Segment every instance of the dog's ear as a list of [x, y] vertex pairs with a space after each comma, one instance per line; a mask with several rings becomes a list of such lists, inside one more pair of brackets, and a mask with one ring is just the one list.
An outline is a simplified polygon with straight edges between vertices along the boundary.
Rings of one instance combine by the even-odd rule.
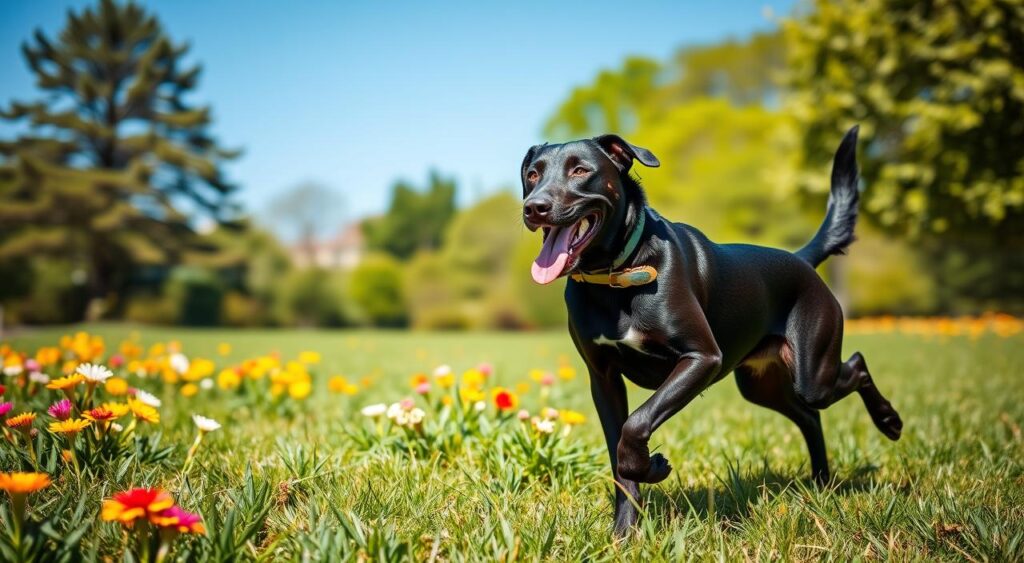
[[527, 186], [526, 173], [527, 169], [534, 159], [540, 150], [545, 145], [535, 145], [529, 148], [521, 164], [521, 181], [523, 189], [523, 197], [525, 198], [527, 194]]
[[615, 134], [606, 134], [593, 139], [604, 152], [622, 172], [628, 171], [631, 167], [634, 159], [649, 167], [660, 167], [660, 162], [651, 151], [631, 144]]

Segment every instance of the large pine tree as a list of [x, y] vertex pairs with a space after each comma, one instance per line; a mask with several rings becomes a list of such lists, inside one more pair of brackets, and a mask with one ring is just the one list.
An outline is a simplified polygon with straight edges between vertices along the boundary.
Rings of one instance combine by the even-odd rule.
[[[92, 303], [110, 305], [125, 287], [133, 268], [143, 264], [174, 264], [199, 241], [192, 227], [201, 215], [223, 222], [238, 213], [230, 198], [235, 188], [222, 174], [221, 165], [238, 154], [221, 148], [209, 133], [211, 109], [188, 102], [188, 95], [197, 85], [201, 67], [183, 63], [189, 46], [172, 42], [156, 18], [136, 4], [102, 0], [97, 6], [69, 13], [66, 25], [55, 39], [39, 31], [21, 49], [43, 95], [35, 102], [14, 102], [0, 110], [1, 118], [21, 124], [24, 133], [14, 140], [0, 142], [0, 266], [23, 263], [29, 257], [52, 255], [68, 261], [86, 273]], [[93, 314], [106, 308], [93, 306]]]

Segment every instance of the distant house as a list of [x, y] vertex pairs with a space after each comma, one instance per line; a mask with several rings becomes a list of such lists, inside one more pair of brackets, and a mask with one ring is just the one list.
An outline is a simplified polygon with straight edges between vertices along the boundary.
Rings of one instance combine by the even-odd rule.
[[362, 260], [365, 254], [366, 245], [361, 222], [354, 222], [341, 229], [335, 237], [324, 240], [301, 242], [290, 247], [290, 253], [294, 264], [301, 269], [313, 265], [327, 269], [350, 270], [356, 267]]

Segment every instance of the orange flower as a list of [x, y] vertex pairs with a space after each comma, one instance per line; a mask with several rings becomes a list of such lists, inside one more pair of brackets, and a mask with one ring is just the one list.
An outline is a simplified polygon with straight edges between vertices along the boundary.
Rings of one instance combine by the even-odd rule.
[[0, 473], [0, 488], [12, 495], [22, 495], [38, 491], [52, 484], [49, 477], [46, 473], [35, 473], [13, 472], [11, 473]]
[[108, 408], [101, 406], [84, 412], [82, 415], [84, 418], [94, 422], [106, 422], [117, 418], [116, 414]]
[[26, 430], [30, 428], [37, 414], [33, 412], [26, 412], [28, 413], [23, 413], [10, 418], [5, 421], [6, 425], [10, 428], [17, 429]]
[[492, 399], [496, 407], [501, 411], [505, 411], [514, 410], [518, 405], [518, 398], [516, 394], [510, 390], [502, 387], [497, 387], [492, 390]]
[[136, 488], [127, 491], [115, 494], [113, 498], [104, 500], [101, 511], [101, 518], [106, 521], [116, 521], [130, 527], [137, 519], [147, 518], [155, 522], [161, 512], [172, 507], [174, 503], [173, 498], [165, 491], [155, 488]]
[[111, 395], [116, 396], [121, 396], [127, 394], [129, 386], [127, 381], [125, 379], [118, 377], [112, 377], [106, 381], [105, 386], [106, 391]]

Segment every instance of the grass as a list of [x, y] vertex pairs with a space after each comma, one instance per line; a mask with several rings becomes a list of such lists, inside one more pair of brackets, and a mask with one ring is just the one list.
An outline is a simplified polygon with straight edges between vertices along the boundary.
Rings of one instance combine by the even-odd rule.
[[[483, 560], [593, 560], [766, 559], [1021, 560], [1024, 556], [1024, 382], [1024, 336], [936, 339], [887, 334], [848, 337], [845, 348], [864, 352], [878, 385], [904, 417], [904, 438], [893, 444], [876, 431], [858, 398], [849, 398], [822, 414], [835, 482], [822, 490], [810, 484], [806, 450], [797, 429], [781, 416], [744, 402], [731, 382], [724, 379], [658, 431], [651, 448], [664, 453], [674, 466], [673, 476], [661, 484], [644, 488], [645, 515], [634, 538], [620, 544], [611, 541], [611, 488], [601, 436], [582, 367], [566, 334], [429, 334], [390, 332], [264, 331], [243, 332], [145, 328], [139, 332], [144, 343], [179, 339], [188, 355], [215, 358], [218, 342], [233, 344], [230, 361], [278, 349], [286, 358], [306, 349], [322, 352], [315, 393], [288, 416], [234, 402], [164, 393], [162, 444], [176, 446], [168, 459], [156, 464], [126, 463], [80, 484], [64, 478], [32, 500], [33, 513], [40, 517], [61, 510], [53, 525], [58, 538], [80, 525], [82, 536], [75, 549], [90, 557], [121, 554], [123, 537], [117, 525], [95, 521], [99, 502], [113, 492], [144, 483], [166, 486], [184, 507], [203, 513], [210, 535], [179, 542], [175, 556], [213, 560], [396, 559]], [[484, 360], [493, 363], [498, 384], [513, 386], [532, 368], [552, 369], [563, 355], [579, 368], [581, 376], [555, 386], [551, 403], [585, 413], [589, 420], [565, 439], [579, 445], [572, 475], [547, 481], [527, 478], [513, 462], [482, 446], [454, 456], [409, 456], [399, 451], [362, 451], [345, 429], [362, 422], [357, 408], [372, 402], [392, 402], [409, 394], [408, 376], [446, 362], [459, 371]], [[219, 419], [225, 428], [208, 436], [191, 472], [178, 472], [194, 431], [188, 416], [195, 411]], [[355, 378], [371, 373], [375, 383], [355, 397], [341, 399], [324, 391], [324, 379], [335, 372]], [[21, 350], [55, 342], [63, 330], [23, 332], [11, 342]], [[134, 331], [129, 326], [90, 327], [113, 345]], [[631, 387], [631, 405], [645, 395]]]

